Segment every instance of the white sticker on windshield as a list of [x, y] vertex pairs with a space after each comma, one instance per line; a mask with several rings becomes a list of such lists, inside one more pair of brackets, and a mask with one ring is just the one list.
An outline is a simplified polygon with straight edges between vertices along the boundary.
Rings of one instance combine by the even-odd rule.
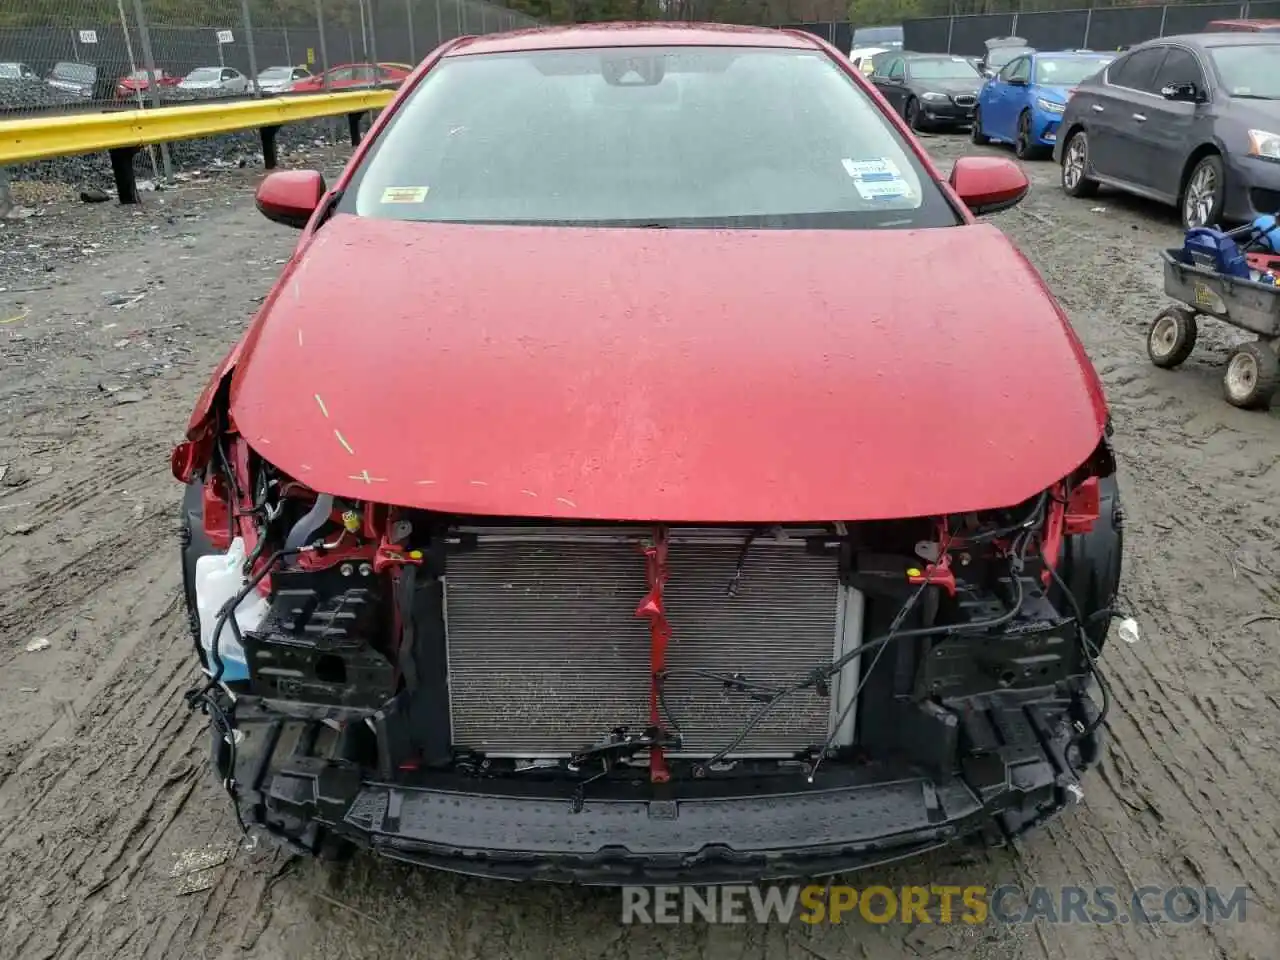
[[853, 179], [855, 187], [862, 198], [870, 200], [883, 200], [907, 197], [911, 192], [910, 186], [893, 162], [886, 158], [855, 160], [844, 158], [841, 162], [848, 175]]
[[841, 162], [848, 175], [856, 180], [883, 181], [897, 179], [901, 179], [901, 175], [895, 164], [887, 158], [881, 158], [856, 161], [845, 157]]

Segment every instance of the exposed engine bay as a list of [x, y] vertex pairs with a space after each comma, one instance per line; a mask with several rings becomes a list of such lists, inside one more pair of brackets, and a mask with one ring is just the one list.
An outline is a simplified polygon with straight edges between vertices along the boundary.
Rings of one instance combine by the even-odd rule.
[[188, 484], [184, 513], [184, 578], [196, 649], [207, 678], [188, 698], [212, 717], [214, 762], [243, 822], [310, 853], [350, 839], [399, 858], [478, 874], [610, 882], [646, 877], [758, 878], [830, 872], [901, 856], [975, 832], [999, 840], [1038, 824], [1080, 797], [1079, 774], [1095, 760], [1109, 690], [1096, 665], [1115, 608], [1123, 528], [1107, 441], [1072, 475], [1018, 505], [963, 515], [855, 522], [833, 520], [758, 526], [614, 523], [455, 515], [331, 497], [276, 469], [228, 426], [174, 451], [174, 474]]

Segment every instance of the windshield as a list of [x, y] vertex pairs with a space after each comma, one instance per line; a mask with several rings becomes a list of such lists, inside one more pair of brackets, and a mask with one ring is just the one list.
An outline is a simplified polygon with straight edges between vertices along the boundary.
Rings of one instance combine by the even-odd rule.
[[874, 102], [826, 54], [788, 49], [708, 47], [543, 51], [449, 57], [436, 67], [395, 113], [338, 208], [365, 216], [434, 221], [609, 226], [889, 227], [955, 224], [956, 214]]
[[95, 68], [86, 64], [66, 62], [60, 62], [52, 69], [52, 76], [59, 79], [82, 81], [93, 81], [95, 73]]
[[1105, 67], [1114, 58], [1088, 57], [1058, 57], [1046, 58], [1042, 56], [1036, 60], [1034, 83], [1050, 86], [1069, 86], [1079, 84]]
[[1280, 43], [1208, 47], [1209, 53], [1220, 78], [1222, 86], [1231, 97], [1280, 100]]
[[21, 70], [18, 64], [10, 63], [0, 63], [0, 78], [11, 79], [16, 79], [21, 78], [22, 74]]
[[908, 71], [913, 79], [928, 80], [977, 80], [981, 76], [969, 61], [961, 57], [949, 57], [947, 58], [910, 60], [907, 65]]
[[852, 42], [852, 48], [874, 46], [889, 46], [896, 43], [897, 46], [901, 46], [904, 36], [903, 29], [900, 25], [887, 27], [874, 27], [860, 28], [854, 31]]
[[219, 68], [200, 68], [190, 72], [185, 79], [187, 81], [195, 81], [199, 82], [208, 81], [215, 81], [219, 80], [221, 76], [221, 72]]
[[292, 75], [292, 68], [286, 67], [273, 67], [263, 70], [258, 76], [258, 80], [274, 80], [289, 79]]
[[987, 65], [992, 68], [999, 68], [1010, 62], [1017, 57], [1034, 52], [1030, 47], [999, 47], [991, 50], [988, 55]]

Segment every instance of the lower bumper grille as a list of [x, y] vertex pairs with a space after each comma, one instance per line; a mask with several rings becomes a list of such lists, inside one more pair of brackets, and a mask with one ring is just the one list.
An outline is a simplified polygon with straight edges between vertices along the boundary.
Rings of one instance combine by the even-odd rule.
[[[639, 533], [588, 533], [553, 529], [481, 535], [475, 548], [449, 556], [445, 591], [453, 744], [494, 756], [562, 757], [602, 740], [618, 725], [639, 731], [649, 725], [650, 639], [648, 626], [634, 611], [648, 590]], [[672, 532], [664, 607], [674, 635], [667, 650], [664, 725], [682, 736], [684, 747], [671, 755], [708, 756], [729, 745], [761, 703], [699, 673], [738, 674], [752, 683], [773, 684], [800, 676], [857, 642], [861, 634], [862, 596], [839, 585], [836, 557], [809, 551], [803, 539], [758, 539], [747, 549], [736, 597], [727, 595], [748, 531]], [[856, 683], [856, 664], [823, 696], [809, 689], [783, 701], [731, 756], [789, 756], [826, 740], [836, 708], [843, 706]], [[851, 741], [850, 723], [836, 742]]]

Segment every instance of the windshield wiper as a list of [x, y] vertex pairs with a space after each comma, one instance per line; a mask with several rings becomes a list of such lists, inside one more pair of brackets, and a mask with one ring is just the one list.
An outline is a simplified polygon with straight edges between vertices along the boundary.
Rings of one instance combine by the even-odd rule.
[[1272, 96], [1260, 94], [1244, 94], [1231, 94], [1232, 98], [1239, 99], [1262, 100], [1270, 101], [1280, 99], [1280, 96]]

